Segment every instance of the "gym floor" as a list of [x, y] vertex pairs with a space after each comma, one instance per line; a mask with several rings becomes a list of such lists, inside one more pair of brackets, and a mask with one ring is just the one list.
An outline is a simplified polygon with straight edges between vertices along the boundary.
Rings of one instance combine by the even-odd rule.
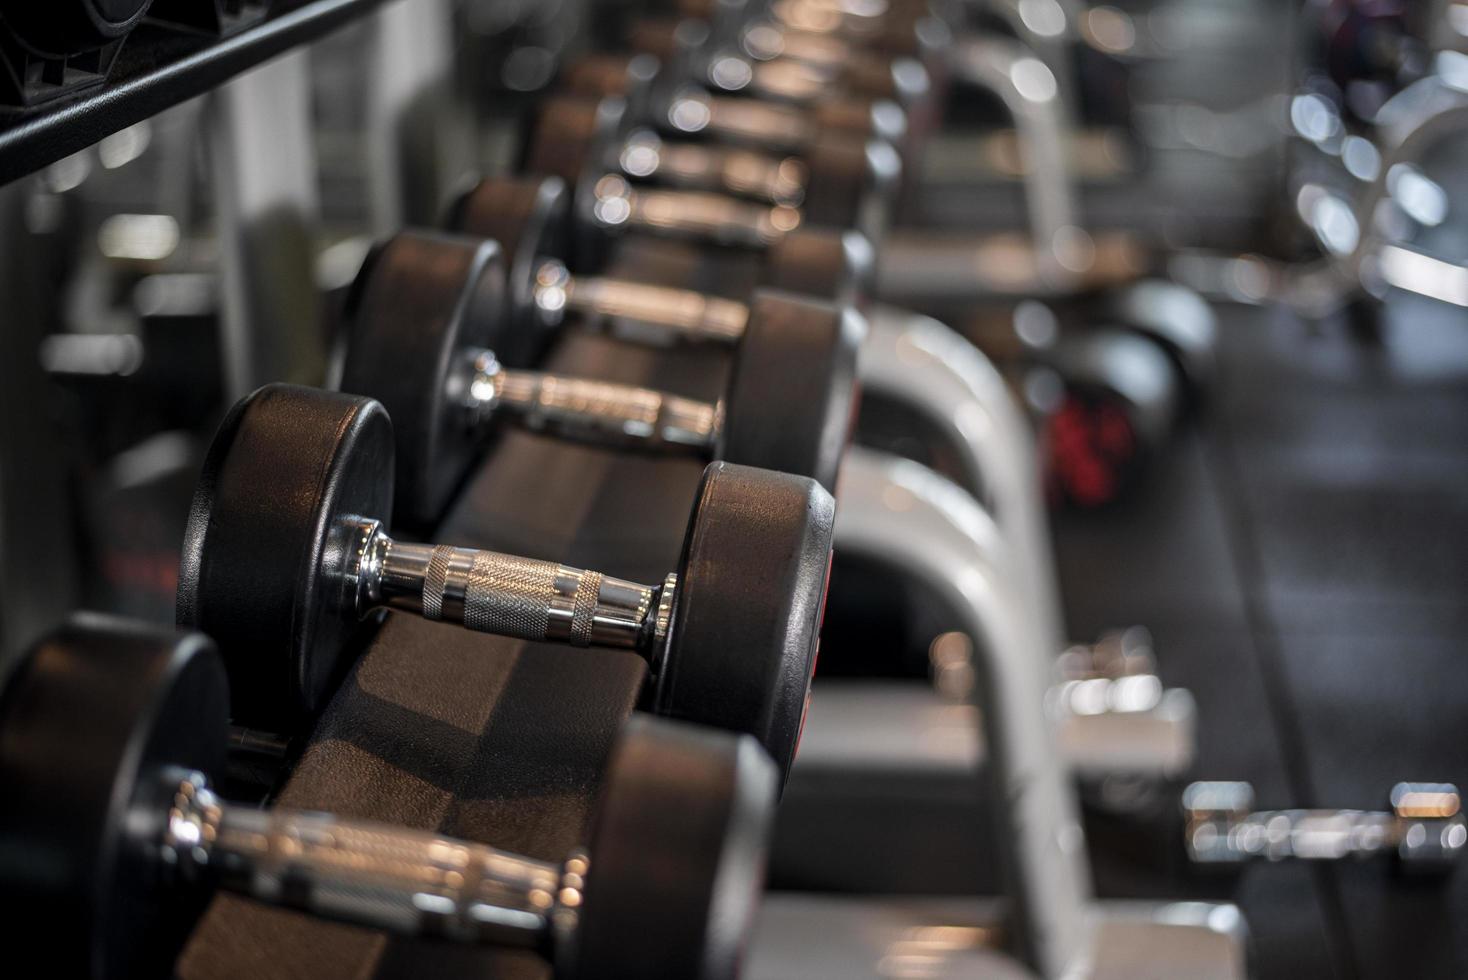
[[[1232, 308], [1221, 311], [1221, 376], [1213, 401], [1135, 499], [1107, 513], [1061, 515], [1055, 529], [1070, 635], [1083, 638], [1111, 626], [1145, 622], [1155, 634], [1164, 682], [1192, 689], [1200, 711], [1198, 778], [1248, 779], [1261, 806], [1380, 807], [1392, 783], [1405, 779], [1468, 782], [1468, 742], [1461, 736], [1468, 711], [1468, 677], [1460, 663], [1468, 610], [1468, 334], [1460, 311], [1406, 298], [1388, 305], [1379, 341], [1364, 340], [1338, 321], [1310, 327], [1277, 310]], [[1248, 918], [1259, 977], [1448, 977], [1468, 971], [1468, 881], [1407, 879], [1377, 862], [1334, 866], [1255, 866], [1207, 891], [1237, 900]], [[1103, 891], [1152, 891], [1127, 873], [1100, 866], [1097, 878]]]

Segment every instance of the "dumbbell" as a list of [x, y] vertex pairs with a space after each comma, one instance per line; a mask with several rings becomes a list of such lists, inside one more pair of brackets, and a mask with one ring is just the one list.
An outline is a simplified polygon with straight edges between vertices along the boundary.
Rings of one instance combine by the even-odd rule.
[[338, 388], [380, 400], [393, 421], [398, 467], [395, 497], [399, 517], [418, 526], [436, 520], [483, 446], [483, 435], [504, 420], [563, 437], [645, 451], [682, 453], [811, 477], [832, 492], [854, 414], [857, 356], [866, 324], [856, 312], [782, 293], [758, 291], [748, 305], [613, 280], [575, 280], [557, 263], [544, 261], [534, 274], [537, 311], [551, 305], [546, 294], [559, 289], [572, 309], [598, 305], [577, 297], [589, 290], [603, 299], [600, 306], [679, 329], [678, 316], [686, 302], [713, 304], [713, 332], [739, 345], [726, 392], [715, 404], [644, 388], [526, 370], [550, 321], [526, 330], [524, 317], [506, 314], [506, 274], [500, 244], [490, 240], [411, 231], [388, 238], [364, 263], [345, 309], [345, 351]]
[[[508, 321], [517, 327], [502, 339], [507, 344], [530, 343], [566, 310], [558, 302], [643, 325], [663, 333], [674, 332], [683, 338], [738, 343], [749, 338], [749, 305], [683, 289], [665, 289], [611, 277], [573, 276], [566, 269], [571, 250], [565, 241], [582, 223], [572, 219], [577, 210], [566, 182], [558, 176], [484, 177], [452, 205], [445, 224], [451, 231], [494, 240], [502, 246], [509, 275]], [[873, 254], [868, 239], [854, 232], [799, 227], [768, 246], [757, 287], [810, 296], [845, 306], [857, 305], [871, 277]], [[679, 201], [655, 196], [652, 200], [671, 207]], [[726, 214], [743, 214], [731, 208]]]
[[894, 151], [882, 144], [830, 143], [821, 158], [807, 158], [807, 165], [820, 172], [807, 187], [803, 211], [786, 205], [767, 206], [721, 194], [633, 185], [608, 158], [621, 141], [627, 103], [614, 97], [597, 101], [572, 96], [548, 99], [526, 153], [524, 170], [532, 174], [560, 176], [571, 190], [572, 256], [579, 268], [600, 268], [617, 236], [632, 232], [767, 253], [765, 282], [772, 286], [832, 298], [850, 290], [855, 279], [869, 275], [870, 234], [881, 234], [893, 183], [900, 170]]
[[[902, 168], [889, 144], [840, 132], [812, 146], [802, 158], [762, 156], [741, 150], [687, 142], [666, 143], [656, 136], [622, 99], [596, 100], [577, 95], [558, 95], [543, 99], [526, 141], [523, 171], [560, 176], [582, 195], [595, 200], [601, 180], [610, 175], [641, 183], [668, 174], [681, 153], [685, 166], [678, 181], [687, 188], [757, 198], [765, 207], [733, 202], [722, 196], [682, 196], [677, 214], [692, 222], [712, 212], [720, 226], [731, 226], [720, 234], [746, 239], [752, 229], [756, 245], [800, 223], [852, 228], [874, 238], [881, 230]], [[647, 194], [639, 185], [616, 193]], [[660, 154], [671, 151], [666, 163]]]
[[678, 569], [657, 585], [645, 585], [551, 562], [470, 549], [396, 541], [387, 535], [393, 500], [394, 436], [388, 414], [377, 401], [340, 393], [274, 383], [244, 398], [227, 414], [207, 454], [194, 495], [181, 556], [177, 622], [217, 638], [230, 676], [236, 722], [275, 731], [290, 730], [317, 711], [346, 666], [358, 626], [372, 610], [390, 608], [488, 633], [534, 641], [631, 651], [649, 664], [645, 704], [657, 713], [755, 735], [785, 772], [793, 756], [814, 665], [835, 508], [830, 494], [810, 479], [724, 463], [710, 464], [699, 487]]
[[[938, 39], [923, 34], [930, 24], [935, 24], [946, 30], [963, 21], [965, 13], [958, 4], [946, 2], [891, 2], [878, 5], [838, 4], [780, 0], [773, 3], [752, 4], [755, 16], [745, 18], [749, 25], [743, 30], [743, 44], [750, 46], [751, 27], [769, 23], [803, 43], [805, 39], [836, 39], [849, 46], [856, 45], [866, 50], [918, 57]], [[692, 17], [697, 6], [728, 8], [729, 4], [720, 0], [716, 3], [698, 0], [684, 7]]]
[[855, 138], [865, 141], [878, 140], [893, 146], [903, 146], [907, 131], [906, 115], [896, 103], [886, 100], [831, 99], [806, 108], [714, 94], [660, 69], [658, 60], [647, 55], [589, 54], [568, 65], [562, 75], [562, 90], [587, 97], [623, 97], [632, 107], [632, 119], [649, 119], [660, 132], [681, 136], [710, 138], [722, 142], [807, 157], [821, 152], [821, 147]]
[[[631, 123], [620, 143], [605, 147], [605, 158], [610, 168], [618, 168], [629, 178], [654, 181], [660, 184], [696, 190], [718, 191], [777, 205], [797, 207], [803, 203], [810, 180], [810, 168], [797, 157], [784, 152], [770, 152], [661, 138], [648, 117], [650, 106], [644, 101], [629, 104], [625, 116]], [[580, 94], [605, 94], [627, 99], [633, 88], [643, 95], [657, 76], [661, 64], [652, 55], [643, 55], [610, 59], [589, 56], [581, 61], [582, 72], [592, 72], [594, 63], [615, 76], [623, 73], [633, 81], [620, 79], [590, 85]]]
[[[892, 140], [910, 169], [917, 173], [925, 144], [941, 123], [951, 74], [952, 34], [942, 19], [921, 8], [864, 34], [840, 31], [837, 19], [803, 16], [799, 4], [780, 3], [752, 18], [738, 14], [716, 17], [709, 26], [698, 22], [655, 21], [633, 29], [632, 43], [637, 49], [659, 54], [684, 78], [714, 91], [799, 107], [815, 107], [838, 103], [896, 105], [905, 116], [902, 137]], [[721, 3], [716, 6], [725, 13], [742, 5]]]
[[[574, 268], [588, 270], [601, 267], [612, 240], [624, 229], [708, 244], [732, 246], [734, 253], [758, 258], [757, 286], [819, 298], [841, 306], [854, 305], [867, 289], [875, 259], [870, 241], [857, 231], [803, 226], [799, 212], [786, 208], [765, 208], [723, 196], [634, 188], [618, 176], [606, 176], [573, 196], [562, 179], [489, 177], [480, 181], [455, 202], [446, 221], [450, 230], [498, 241], [510, 257], [511, 300], [517, 310], [533, 311], [536, 273], [546, 258], [569, 259]], [[574, 245], [563, 245], [565, 237], [575, 237]]]
[[632, 50], [656, 56], [683, 78], [714, 90], [799, 106], [810, 106], [836, 98], [861, 101], [890, 100], [905, 110], [923, 107], [932, 94], [927, 71], [917, 59], [868, 50], [828, 34], [793, 32], [776, 19], [720, 31], [705, 24], [674, 18], [645, 18], [633, 24], [627, 33]]
[[225, 670], [207, 637], [95, 616], [75, 619], [39, 642], [14, 671], [0, 702], [0, 906], [6, 910], [7, 953], [59, 977], [163, 976], [210, 894], [218, 889], [326, 919], [419, 938], [540, 952], [560, 979], [595, 976], [733, 978], [754, 916], [776, 788], [774, 768], [752, 739], [653, 718], [633, 717], [613, 750], [587, 844], [558, 861], [542, 860], [432, 833], [324, 813], [229, 804], [217, 797], [212, 781], [223, 769], [229, 700]]

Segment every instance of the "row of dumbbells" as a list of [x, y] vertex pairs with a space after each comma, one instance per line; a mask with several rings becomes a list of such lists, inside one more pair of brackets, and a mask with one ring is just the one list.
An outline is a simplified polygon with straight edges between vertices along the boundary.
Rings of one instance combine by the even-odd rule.
[[[6, 908], [64, 973], [121, 975], [165, 963], [210, 889], [222, 887], [344, 921], [402, 932], [540, 950], [562, 975], [718, 976], [734, 973], [752, 920], [771, 809], [795, 749], [806, 704], [832, 547], [835, 475], [854, 413], [856, 352], [865, 326], [849, 304], [832, 302], [871, 252], [856, 235], [799, 231], [800, 210], [704, 196], [686, 200], [707, 210], [700, 233], [723, 241], [758, 214], [741, 246], [770, 249], [771, 288], [741, 302], [567, 272], [587, 267], [586, 248], [618, 226], [638, 226], [648, 203], [623, 190], [621, 217], [605, 195], [594, 205], [554, 177], [486, 180], [453, 209], [448, 232], [405, 232], [381, 244], [364, 263], [346, 307], [336, 392], [271, 384], [237, 405], [220, 427], [197, 485], [179, 580], [180, 635], [98, 618], [80, 618], [38, 645], [9, 678], [0, 717], [0, 762], [9, 801], [0, 814]], [[289, 735], [307, 729], [341, 678], [364, 620], [384, 606], [500, 635], [638, 652], [648, 661], [646, 705], [656, 716], [630, 723], [610, 763], [589, 845], [558, 863], [521, 858], [482, 845], [328, 816], [227, 805], [215, 793], [231, 722]], [[506, 420], [592, 442], [681, 451], [712, 459], [695, 499], [680, 567], [653, 585], [499, 553], [397, 541], [387, 533], [395, 513], [419, 529], [434, 525], [497, 426]], [[556, 325], [596, 313], [683, 338], [734, 346], [728, 391], [710, 402], [532, 370]], [[648, 920], [663, 926], [658, 943], [631, 942]], [[792, 292], [786, 272], [816, 284], [812, 299]], [[58, 928], [82, 938], [53, 947]]]
[[[832, 497], [854, 413], [863, 288], [890, 187], [925, 110], [911, 56], [935, 42], [898, 17], [868, 38], [838, 16], [833, 32], [704, 14], [713, 18], [635, 34], [663, 57], [609, 58], [566, 73], [575, 94], [547, 102], [527, 142], [527, 176], [484, 179], [451, 208], [445, 231], [406, 231], [377, 246], [344, 305], [335, 391], [269, 385], [234, 408], [219, 431], [196, 490], [180, 579], [179, 620], [214, 641], [83, 620], [40, 645], [10, 681], [0, 719], [0, 761], [15, 802], [3, 815], [7, 864], [38, 938], [55, 922], [88, 921], [85, 969], [104, 974], [156, 953], [157, 929], [176, 934], [208, 883], [346, 921], [397, 931], [541, 949], [563, 975], [725, 975], [735, 971], [756, 901], [757, 874], [730, 881], [724, 866], [758, 867], [764, 828], [801, 733], [836, 525]], [[518, 858], [481, 845], [328, 817], [227, 806], [213, 792], [229, 720], [285, 733], [307, 729], [347, 667], [361, 622], [382, 607], [511, 637], [635, 651], [648, 661], [646, 705], [667, 720], [632, 723], [610, 767], [593, 839], [560, 864]], [[393, 519], [415, 530], [434, 527], [497, 427], [509, 421], [573, 439], [711, 458], [695, 501], [682, 560], [663, 581], [646, 585], [544, 561], [391, 537]], [[558, 330], [591, 325], [632, 342], [704, 342], [730, 347], [727, 386], [706, 401], [534, 370]], [[1443, 820], [1436, 840], [1462, 847], [1462, 820], [1446, 810], [1447, 788], [1407, 789], [1408, 818]], [[600, 272], [609, 265], [720, 284], [712, 295]], [[804, 51], [733, 65], [714, 42], [734, 30], [745, 49]], [[731, 78], [748, 96], [717, 96], [688, 87], [695, 78]], [[627, 944], [646, 920], [679, 924], [655, 943]], [[739, 143], [669, 144], [667, 127]], [[649, 875], [646, 855], [659, 854], [677, 873]], [[98, 719], [83, 739], [68, 737], [78, 716]], [[889, 60], [887, 31], [912, 46]]]

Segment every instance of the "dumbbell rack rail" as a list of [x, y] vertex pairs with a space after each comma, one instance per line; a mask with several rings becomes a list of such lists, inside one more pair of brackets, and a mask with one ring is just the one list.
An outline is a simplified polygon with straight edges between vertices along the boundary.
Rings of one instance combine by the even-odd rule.
[[277, 0], [264, 18], [232, 34], [219, 38], [143, 23], [126, 39], [106, 80], [80, 91], [30, 108], [0, 107], [0, 185], [34, 172], [117, 131], [210, 90], [254, 66], [326, 34], [379, 8], [386, 0]]

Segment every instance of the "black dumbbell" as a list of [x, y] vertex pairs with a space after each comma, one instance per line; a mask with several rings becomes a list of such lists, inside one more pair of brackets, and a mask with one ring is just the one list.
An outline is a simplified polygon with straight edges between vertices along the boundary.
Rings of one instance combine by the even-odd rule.
[[636, 51], [656, 56], [681, 78], [712, 90], [805, 107], [843, 98], [861, 102], [891, 101], [905, 110], [921, 104], [932, 95], [925, 67], [917, 59], [867, 50], [829, 34], [822, 35], [809, 31], [793, 32], [777, 19], [762, 20], [739, 28], [716, 29], [703, 22], [653, 17], [636, 21], [628, 30], [629, 45]]
[[727, 46], [747, 46], [749, 27], [771, 22], [785, 31], [835, 39], [881, 51], [915, 54], [923, 40], [911, 36], [924, 23], [935, 20], [944, 24], [961, 22], [964, 12], [952, 3], [929, 0], [897, 0], [865, 6], [829, 2], [821, 0], [781, 0], [771, 3], [751, 3], [746, 0], [680, 0], [675, 6], [679, 16], [705, 22]]
[[535, 330], [525, 330], [523, 317], [507, 315], [505, 266], [500, 246], [492, 240], [403, 231], [375, 249], [359, 273], [346, 308], [345, 350], [338, 388], [380, 400], [393, 420], [398, 466], [395, 500], [399, 518], [418, 526], [436, 519], [483, 446], [483, 434], [502, 421], [514, 422], [564, 437], [646, 451], [683, 453], [812, 477], [832, 492], [854, 414], [857, 355], [866, 324], [856, 312], [786, 294], [760, 291], [748, 305], [618, 281], [555, 279], [544, 264], [536, 273], [538, 310], [548, 305], [547, 291], [620, 290], [627, 306], [642, 310], [641, 320], [675, 325], [680, 302], [724, 303], [715, 329], [739, 345], [724, 397], [712, 404], [645, 388], [524, 370], [535, 359], [529, 343], [547, 332], [544, 319]]
[[645, 120], [661, 132], [682, 137], [699, 137], [781, 153], [792, 153], [807, 159], [823, 152], [823, 147], [844, 145], [854, 138], [860, 142], [879, 141], [891, 146], [905, 145], [908, 121], [900, 106], [888, 100], [830, 99], [806, 108], [716, 94], [660, 69], [658, 60], [645, 54], [595, 54], [586, 55], [568, 65], [562, 73], [562, 86], [565, 92], [594, 98], [617, 97], [628, 102], [632, 119]]
[[98, 617], [78, 618], [38, 643], [12, 673], [0, 706], [0, 907], [6, 911], [7, 954], [57, 977], [163, 976], [211, 892], [225, 890], [327, 919], [413, 936], [481, 946], [528, 949], [546, 956], [556, 977], [734, 978], [753, 918], [776, 788], [773, 766], [752, 739], [651, 718], [629, 720], [612, 754], [588, 843], [558, 862], [532, 858], [433, 833], [322, 813], [231, 805], [210, 787], [224, 760], [229, 695], [224, 671], [208, 638]]
[[[895, 151], [884, 142], [837, 134], [812, 147], [802, 160], [808, 176], [802, 187], [799, 211], [787, 200], [771, 204], [740, 201], [720, 186], [715, 193], [648, 189], [640, 175], [629, 172], [625, 151], [632, 141], [646, 139], [635, 134], [646, 124], [633, 116], [626, 101], [616, 97], [598, 100], [578, 95], [549, 96], [540, 105], [526, 145], [522, 169], [527, 173], [557, 175], [573, 188], [579, 203], [577, 218], [600, 231], [594, 242], [603, 241], [607, 230], [624, 227], [753, 247], [764, 247], [810, 225], [855, 229], [871, 238], [881, 234], [901, 170]], [[768, 187], [780, 165], [766, 159], [755, 180]], [[589, 256], [600, 255], [600, 249], [590, 247]], [[684, 147], [697, 151], [698, 143]]]
[[565, 259], [580, 272], [601, 267], [612, 240], [624, 229], [635, 229], [653, 235], [691, 238], [703, 243], [733, 245], [735, 252], [758, 258], [757, 285], [851, 306], [866, 292], [875, 259], [870, 241], [858, 231], [802, 226], [800, 213], [792, 209], [763, 207], [728, 197], [687, 192], [634, 189], [622, 178], [610, 174], [575, 196], [560, 178], [484, 178], [453, 204], [446, 222], [450, 230], [499, 241], [510, 257], [511, 300], [520, 311], [533, 311], [535, 275], [545, 258]]
[[[923, 148], [942, 122], [950, 85], [953, 35], [946, 18], [925, 3], [903, 10], [889, 6], [892, 16], [866, 30], [843, 30], [842, 23], [819, 12], [813, 17], [803, 16], [801, 4], [779, 3], [767, 6], [764, 15], [751, 20], [739, 33], [739, 48], [753, 59], [802, 62], [815, 66], [855, 93], [889, 99], [900, 106], [906, 115], [905, 137], [896, 145], [911, 172], [919, 172]], [[960, 11], [954, 11], [954, 22], [962, 19]]]
[[[741, 360], [772, 364], [798, 348], [808, 385], [812, 365], [822, 368], [814, 377], [824, 379], [826, 368], [844, 368], [845, 361], [822, 335], [801, 331], [816, 342], [772, 337], [754, 323], [750, 304], [689, 290], [664, 288], [612, 277], [574, 276], [566, 270], [566, 238], [573, 230], [571, 194], [559, 177], [495, 177], [482, 179], [453, 205], [447, 221], [449, 229], [500, 243], [509, 275], [505, 329], [496, 339], [497, 349], [511, 355], [507, 362], [516, 366], [530, 363], [544, 341], [547, 323], [557, 322], [567, 308], [640, 326], [661, 336], [739, 344]], [[749, 287], [818, 297], [848, 309], [861, 303], [871, 274], [873, 257], [868, 240], [860, 234], [819, 229], [801, 229], [775, 243], [762, 258], [759, 272]], [[847, 314], [843, 319], [843, 344], [860, 343], [860, 321]], [[832, 381], [820, 381], [820, 390], [841, 394], [832, 384], [846, 385], [845, 374], [831, 374]], [[759, 351], [750, 343], [761, 340]]]
[[[803, 203], [810, 180], [810, 168], [794, 154], [664, 138], [657, 131], [647, 96], [659, 72], [660, 63], [650, 55], [611, 58], [589, 56], [580, 63], [582, 72], [608, 71], [623, 78], [587, 86], [627, 100], [626, 132], [620, 144], [606, 148], [608, 168], [619, 169], [629, 177], [692, 190], [719, 191], [771, 204], [798, 207]], [[857, 138], [845, 137], [847, 143]]]
[[484, 551], [395, 541], [387, 535], [393, 500], [394, 437], [387, 411], [372, 399], [288, 385], [267, 385], [238, 403], [225, 417], [207, 455], [192, 502], [180, 571], [177, 622], [217, 637], [231, 678], [236, 722], [277, 731], [293, 728], [319, 708], [347, 662], [353, 633], [370, 611], [388, 607], [490, 633], [529, 640], [632, 651], [648, 661], [647, 706], [661, 714], [755, 735], [785, 772], [796, 746], [815, 657], [835, 510], [831, 495], [810, 479], [724, 463], [710, 464], [699, 487], [677, 572], [658, 585], [644, 585], [549, 562]]
[[711, 20], [663, 18], [639, 22], [630, 32], [630, 44], [637, 50], [655, 54], [669, 66], [661, 83], [659, 104], [670, 104], [696, 117], [701, 107], [678, 104], [680, 90], [690, 87], [762, 102], [818, 112], [842, 106], [841, 117], [864, 105], [874, 113], [901, 112], [901, 131], [886, 136], [913, 173], [918, 172], [925, 144], [942, 120], [950, 73], [952, 35], [943, 20], [919, 6], [870, 31], [858, 33], [840, 31], [839, 12], [829, 8], [808, 16], [809, 7], [788, 3], [774, 4], [752, 15], [745, 4], [710, 4]]

